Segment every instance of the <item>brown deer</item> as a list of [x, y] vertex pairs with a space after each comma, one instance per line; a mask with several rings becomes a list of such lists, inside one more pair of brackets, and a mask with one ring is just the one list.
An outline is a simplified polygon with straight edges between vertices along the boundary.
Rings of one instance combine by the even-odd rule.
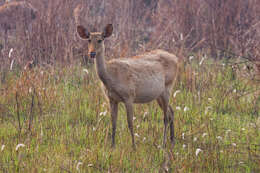
[[178, 58], [174, 55], [162, 50], [156, 50], [137, 56], [134, 58], [125, 58], [113, 59], [109, 61], [105, 61], [105, 50], [104, 39], [111, 36], [113, 29], [112, 24], [109, 24], [105, 27], [103, 32], [88, 32], [88, 30], [82, 26], [77, 26], [78, 35], [83, 39], [88, 40], [88, 53], [91, 58], [95, 58], [96, 72], [103, 84], [105, 93], [110, 103], [110, 108], [112, 123], [112, 147], [115, 147], [115, 141], [116, 125], [118, 113], [118, 103], [123, 102], [125, 106], [127, 114], [128, 127], [130, 131], [132, 139], [132, 145], [135, 150], [135, 144], [133, 126], [133, 103], [145, 103], [156, 100], [164, 113], [164, 130], [163, 147], [166, 147], [167, 127], [169, 122], [170, 128], [170, 137], [172, 145], [174, 145], [174, 114], [173, 110], [169, 104], [169, 99], [172, 87], [177, 75], [178, 69]]

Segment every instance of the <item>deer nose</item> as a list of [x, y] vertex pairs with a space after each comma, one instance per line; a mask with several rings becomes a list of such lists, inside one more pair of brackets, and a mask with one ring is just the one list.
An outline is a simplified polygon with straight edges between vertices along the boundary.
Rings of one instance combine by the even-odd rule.
[[96, 54], [96, 52], [91, 52], [89, 53], [91, 58], [95, 58]]

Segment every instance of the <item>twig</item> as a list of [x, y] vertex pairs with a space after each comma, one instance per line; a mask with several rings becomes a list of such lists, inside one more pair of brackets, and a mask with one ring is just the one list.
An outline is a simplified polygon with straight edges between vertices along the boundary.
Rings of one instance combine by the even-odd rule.
[[16, 93], [16, 97], [15, 95], [16, 101], [17, 115], [18, 120], [19, 134], [21, 133], [21, 126], [20, 117], [19, 108], [18, 95], [17, 90]]
[[37, 93], [34, 88], [34, 93], [37, 98], [38, 106], [40, 110], [40, 117], [42, 117], [42, 109], [39, 95]]
[[35, 89], [33, 89], [32, 96], [31, 108], [30, 111], [29, 124], [28, 130], [31, 131], [32, 122], [33, 118], [33, 113], [34, 101], [34, 97]]

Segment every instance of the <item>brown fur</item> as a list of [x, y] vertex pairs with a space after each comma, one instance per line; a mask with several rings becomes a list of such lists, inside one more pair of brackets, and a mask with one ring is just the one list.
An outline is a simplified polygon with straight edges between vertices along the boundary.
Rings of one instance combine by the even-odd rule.
[[90, 40], [88, 47], [88, 52], [90, 56], [95, 57], [96, 62], [96, 70], [99, 77], [102, 82], [105, 93], [110, 103], [110, 107], [112, 123], [112, 146], [115, 146], [115, 136], [118, 106], [118, 102], [123, 102], [126, 108], [128, 125], [132, 138], [132, 144], [135, 149], [135, 144], [132, 118], [133, 120], [133, 103], [145, 103], [156, 100], [164, 113], [164, 131], [163, 146], [166, 146], [167, 127], [170, 122], [170, 138], [173, 145], [174, 143], [174, 126], [173, 124], [174, 114], [173, 110], [169, 104], [170, 93], [178, 72], [178, 58], [174, 55], [160, 49], [145, 53], [146, 54], [139, 55], [132, 58], [122, 58], [106, 61], [104, 56], [105, 48], [103, 39], [110, 36], [112, 33], [112, 25], [107, 25], [102, 33], [94, 32], [96, 33], [89, 33], [83, 26], [78, 26], [77, 30], [80, 37], [84, 39]]

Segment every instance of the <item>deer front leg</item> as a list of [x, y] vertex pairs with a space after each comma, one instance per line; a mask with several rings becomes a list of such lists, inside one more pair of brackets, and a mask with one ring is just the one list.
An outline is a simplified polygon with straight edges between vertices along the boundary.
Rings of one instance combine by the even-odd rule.
[[117, 122], [118, 108], [118, 102], [116, 102], [112, 100], [110, 100], [110, 109], [111, 115], [112, 131], [112, 145], [110, 146], [115, 147], [115, 142], [116, 126]]
[[134, 134], [133, 129], [133, 102], [129, 101], [128, 101], [124, 103], [126, 108], [127, 114], [128, 127], [130, 131], [132, 139], [132, 145], [133, 149], [137, 148], [135, 146]]

